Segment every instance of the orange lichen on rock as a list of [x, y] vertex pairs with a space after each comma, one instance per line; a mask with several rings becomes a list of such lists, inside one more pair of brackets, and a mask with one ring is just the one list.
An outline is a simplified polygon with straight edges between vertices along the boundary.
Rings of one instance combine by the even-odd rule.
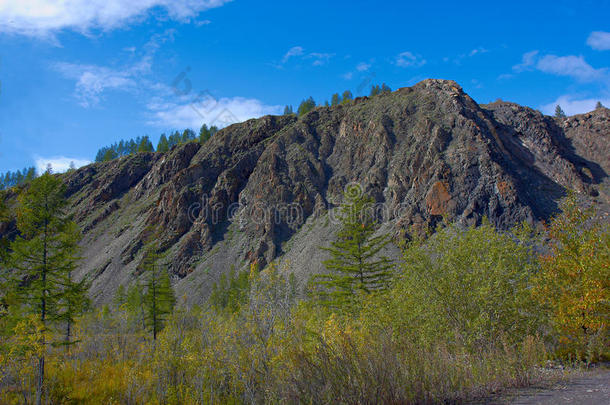
[[428, 212], [432, 215], [443, 215], [447, 213], [450, 205], [451, 200], [451, 196], [448, 190], [448, 184], [445, 182], [438, 181], [433, 184], [426, 197], [426, 204]]

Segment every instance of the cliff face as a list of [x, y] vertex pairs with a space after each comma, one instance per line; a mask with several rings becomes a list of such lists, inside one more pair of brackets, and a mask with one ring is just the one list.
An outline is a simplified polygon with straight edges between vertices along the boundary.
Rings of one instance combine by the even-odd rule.
[[351, 105], [317, 109], [304, 116], [269, 116], [224, 128], [203, 146], [190, 142], [163, 154], [140, 154], [82, 168], [65, 176], [74, 215], [84, 231], [83, 262], [78, 275], [93, 278], [92, 296], [98, 301], [108, 301], [120, 283], [126, 285], [137, 279], [144, 245], [155, 241], [164, 252], [180, 296], [197, 303], [207, 298], [212, 282], [233, 266], [238, 269], [256, 259], [263, 264], [276, 260], [283, 270], [296, 272], [303, 281], [309, 274], [320, 270], [323, 256], [318, 247], [329, 242], [336, 227], [332, 220], [332, 207], [336, 207], [347, 184], [357, 182], [379, 203], [384, 229], [394, 233], [424, 229], [445, 218], [467, 224], [478, 224], [484, 216], [501, 229], [523, 221], [536, 222], [552, 215], [568, 187], [606, 206], [610, 201], [608, 190], [610, 127], [610, 110], [603, 109], [559, 121], [522, 106], [500, 102], [480, 107], [453, 81], [427, 80], [416, 85], [370, 99], [360, 97]]

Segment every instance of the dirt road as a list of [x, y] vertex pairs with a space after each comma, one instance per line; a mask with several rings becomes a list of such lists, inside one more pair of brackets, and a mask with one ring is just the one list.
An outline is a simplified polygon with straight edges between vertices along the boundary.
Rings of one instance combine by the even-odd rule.
[[500, 399], [488, 402], [491, 404], [514, 405], [562, 405], [566, 404], [583, 405], [610, 405], [610, 369], [605, 368], [584, 372], [580, 375], [555, 384], [549, 388], [531, 388], [515, 390], [508, 393]]

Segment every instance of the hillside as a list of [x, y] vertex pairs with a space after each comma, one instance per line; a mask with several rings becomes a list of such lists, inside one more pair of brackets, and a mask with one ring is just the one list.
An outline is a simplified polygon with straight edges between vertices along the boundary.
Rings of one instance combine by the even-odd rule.
[[535, 223], [550, 218], [568, 188], [592, 199], [605, 209], [610, 203], [609, 179], [610, 165], [610, 110], [604, 108], [560, 120], [506, 101], [480, 106], [453, 81], [426, 80], [413, 86], [371, 98], [361, 97], [349, 105], [318, 108], [303, 116], [269, 116], [224, 128], [205, 144], [187, 143], [164, 153], [143, 153], [91, 165], [65, 175], [72, 212], [84, 232], [82, 262], [77, 275], [93, 279], [91, 294], [96, 302], [109, 302], [119, 284], [127, 285], [137, 279], [144, 245], [156, 241], [165, 253], [178, 294], [193, 303], [200, 303], [208, 297], [212, 283], [224, 272], [240, 268], [255, 260], [264, 265], [276, 260], [282, 270], [295, 272], [301, 282], [320, 269], [324, 255], [318, 248], [331, 240], [335, 228], [329, 214], [340, 201], [345, 185], [357, 182], [382, 205], [383, 228], [395, 234], [422, 231], [445, 219], [465, 224], [477, 224], [485, 217], [502, 230], [524, 221]]

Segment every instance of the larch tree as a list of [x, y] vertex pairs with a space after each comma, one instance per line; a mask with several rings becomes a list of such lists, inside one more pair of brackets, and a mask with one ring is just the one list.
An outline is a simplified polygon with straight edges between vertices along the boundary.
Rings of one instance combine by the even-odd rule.
[[558, 118], [565, 118], [566, 116], [565, 112], [564, 112], [560, 106], [561, 105], [556, 105], [555, 112], [555, 117]]
[[373, 97], [380, 94], [381, 93], [381, 89], [379, 85], [373, 85], [371, 88], [370, 94], [369, 97]]
[[160, 137], [158, 143], [157, 148], [157, 152], [165, 152], [169, 151], [169, 144], [166, 136], [164, 132]]
[[210, 130], [206, 124], [203, 124], [200, 129], [199, 134], [199, 142], [202, 144], [206, 142], [211, 138], [211, 134]]
[[342, 95], [342, 99], [341, 104], [349, 104], [353, 99], [353, 95], [351, 91], [349, 90], [345, 90]]
[[316, 104], [312, 96], [307, 99], [302, 101], [298, 108], [297, 112], [299, 116], [301, 116], [313, 110], [316, 106]]
[[143, 136], [139, 142], [137, 152], [154, 152], [154, 148], [151, 142], [150, 141], [148, 136]]
[[341, 102], [341, 98], [339, 94], [337, 93], [336, 93], [332, 95], [331, 100], [331, 106], [336, 106], [340, 104]]
[[329, 273], [315, 277], [314, 283], [318, 288], [322, 302], [331, 307], [351, 306], [357, 300], [359, 295], [366, 294], [386, 289], [391, 281], [393, 264], [387, 257], [380, 255], [381, 250], [391, 241], [387, 234], [375, 235], [378, 225], [374, 215], [374, 200], [362, 192], [360, 186], [349, 186], [344, 195], [345, 200], [340, 210], [339, 219], [341, 223], [341, 227], [337, 235], [337, 239], [331, 243], [331, 246], [322, 248], [330, 253], [331, 258], [323, 262]]
[[175, 302], [175, 298], [168, 272], [160, 263], [161, 256], [156, 252], [154, 248], [150, 248], [145, 254], [143, 261], [144, 279], [144, 284], [145, 290], [142, 297], [142, 300], [145, 324], [150, 331], [151, 329], [153, 336], [153, 340], [156, 340], [158, 334], [161, 330], [168, 315], [172, 313]]
[[[61, 180], [47, 172], [31, 182], [30, 186], [18, 198], [17, 225], [21, 234], [11, 245], [10, 267], [13, 271], [14, 286], [19, 302], [23, 307], [25, 313], [36, 315], [45, 331], [58, 324], [72, 324], [77, 313], [84, 307], [86, 300], [86, 284], [74, 282], [71, 276], [77, 265], [78, 242], [81, 236], [77, 226], [66, 213], [65, 187]], [[45, 358], [45, 349], [38, 357], [37, 404], [41, 404], [44, 384]], [[56, 342], [47, 341], [44, 332], [40, 338], [40, 346], [44, 348], [48, 344]]]

